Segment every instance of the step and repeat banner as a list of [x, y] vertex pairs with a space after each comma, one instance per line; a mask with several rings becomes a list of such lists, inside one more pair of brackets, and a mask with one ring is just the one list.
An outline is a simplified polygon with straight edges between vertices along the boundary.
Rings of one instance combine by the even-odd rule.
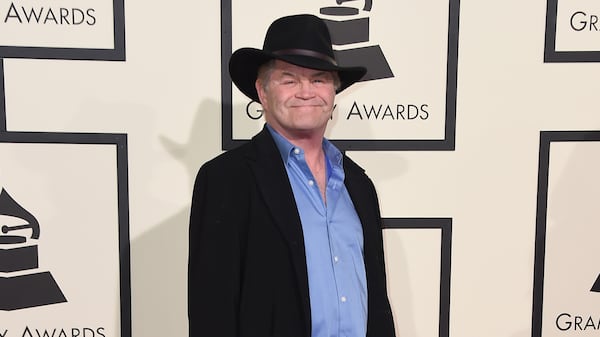
[[594, 260], [599, 250], [595, 240], [600, 231], [598, 224], [600, 213], [597, 204], [600, 185], [600, 156], [600, 131], [554, 132], [542, 132], [540, 147], [540, 171], [538, 183], [538, 200], [536, 233], [536, 246], [534, 302], [534, 336], [576, 336], [584, 334], [593, 335], [600, 330], [598, 299], [600, 291], [600, 271]]
[[187, 336], [187, 226], [193, 179], [201, 163], [250, 139], [264, 124], [261, 105], [246, 98], [232, 83], [227, 70], [230, 53], [241, 47], [261, 47], [266, 29], [276, 17], [310, 12], [322, 18], [330, 30], [337, 59], [344, 66], [365, 65], [369, 73], [358, 83], [337, 97], [327, 137], [365, 168], [378, 189], [382, 208], [389, 292], [398, 336], [423, 337], [524, 337], [593, 336], [600, 333], [600, 269], [596, 263], [600, 212], [600, 116], [597, 99], [600, 53], [600, 4], [594, 0], [536, 0], [531, 2], [467, 3], [458, 0], [394, 1], [368, 0], [253, 1], [227, 0], [211, 3], [150, 3], [142, 1], [0, 0], [0, 337], [138, 337]]
[[[5, 86], [2, 86], [2, 112], [0, 138], [0, 285], [0, 336], [62, 336], [66, 337], [131, 336], [129, 222], [127, 136], [123, 134], [95, 133], [13, 132], [6, 128], [7, 117]], [[123, 1], [0, 1], [0, 58], [83, 60], [125, 60]]]
[[0, 311], [2, 336], [130, 336], [129, 269], [129, 254], [126, 139], [124, 135], [99, 135], [44, 133], [3, 132], [0, 136], [0, 179], [2, 187], [0, 194], [0, 217], [2, 232], [0, 239]]

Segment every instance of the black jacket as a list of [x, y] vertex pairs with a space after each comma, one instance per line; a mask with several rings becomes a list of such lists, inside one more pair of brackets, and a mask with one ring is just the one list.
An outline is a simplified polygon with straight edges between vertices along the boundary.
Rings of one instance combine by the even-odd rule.
[[[190, 337], [311, 337], [310, 304], [302, 227], [287, 174], [279, 152], [266, 127], [250, 141], [236, 149], [227, 152], [204, 164], [198, 172], [193, 193], [189, 234], [188, 307]], [[395, 335], [392, 315], [387, 296], [380, 213], [376, 192], [371, 181], [357, 164], [344, 155], [345, 183], [363, 226], [365, 263], [368, 295], [367, 337], [390, 337]]]

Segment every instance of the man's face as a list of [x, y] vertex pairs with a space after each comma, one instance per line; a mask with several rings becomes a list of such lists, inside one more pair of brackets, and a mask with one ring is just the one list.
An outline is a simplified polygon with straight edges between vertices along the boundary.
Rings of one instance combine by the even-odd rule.
[[282, 135], [289, 139], [314, 135], [323, 135], [327, 124], [331, 116], [335, 96], [334, 73], [327, 71], [316, 70], [293, 65], [282, 61], [276, 60], [266, 84], [260, 83], [260, 78], [256, 83], [256, 87], [264, 112], [266, 122]]

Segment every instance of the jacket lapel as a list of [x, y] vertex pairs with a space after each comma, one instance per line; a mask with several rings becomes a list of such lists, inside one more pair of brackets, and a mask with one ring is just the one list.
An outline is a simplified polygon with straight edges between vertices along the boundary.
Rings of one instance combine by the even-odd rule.
[[[347, 157], [345, 155], [344, 166], [346, 175], [345, 184], [353, 203], [362, 225], [363, 231], [364, 246], [363, 247], [365, 268], [367, 279], [367, 287], [370, 294], [372, 293], [372, 287], [380, 282], [376, 266], [380, 264], [378, 258], [378, 254], [382, 249], [378, 244], [381, 240], [381, 219], [377, 197], [369, 182], [368, 178], [364, 174], [364, 170]], [[369, 302], [370, 304], [373, 296], [369, 296]]]
[[345, 185], [352, 200], [356, 211], [360, 219], [363, 226], [363, 231], [365, 231], [366, 224], [372, 223], [374, 219], [377, 219], [378, 215], [373, 212], [371, 197], [369, 194], [371, 194], [370, 188], [364, 184], [364, 179], [360, 178], [364, 176], [364, 170], [347, 157], [345, 155], [344, 157]]
[[301, 223], [289, 179], [278, 149], [269, 131], [265, 128], [252, 139], [253, 146], [247, 153], [247, 158], [253, 171], [257, 185], [268, 209], [288, 246], [289, 247], [301, 297], [305, 316], [306, 331], [310, 331], [310, 304], [308, 288], [308, 275], [306, 267], [305, 247]]

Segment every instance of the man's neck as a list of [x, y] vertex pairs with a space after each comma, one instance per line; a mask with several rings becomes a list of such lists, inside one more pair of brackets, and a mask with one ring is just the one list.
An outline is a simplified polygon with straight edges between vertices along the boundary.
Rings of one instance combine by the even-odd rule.
[[285, 132], [285, 130], [278, 130], [271, 126], [275, 131], [293, 145], [302, 149], [304, 153], [304, 159], [315, 179], [321, 193], [322, 199], [326, 204], [326, 164], [325, 153], [323, 148], [324, 130], [321, 132], [303, 132], [295, 133]]
[[277, 132], [295, 146], [300, 148], [305, 152], [305, 157], [309, 158], [313, 158], [323, 154], [323, 148], [322, 150], [324, 135], [324, 131], [296, 132], [288, 132], [284, 130], [280, 130], [273, 128]]

